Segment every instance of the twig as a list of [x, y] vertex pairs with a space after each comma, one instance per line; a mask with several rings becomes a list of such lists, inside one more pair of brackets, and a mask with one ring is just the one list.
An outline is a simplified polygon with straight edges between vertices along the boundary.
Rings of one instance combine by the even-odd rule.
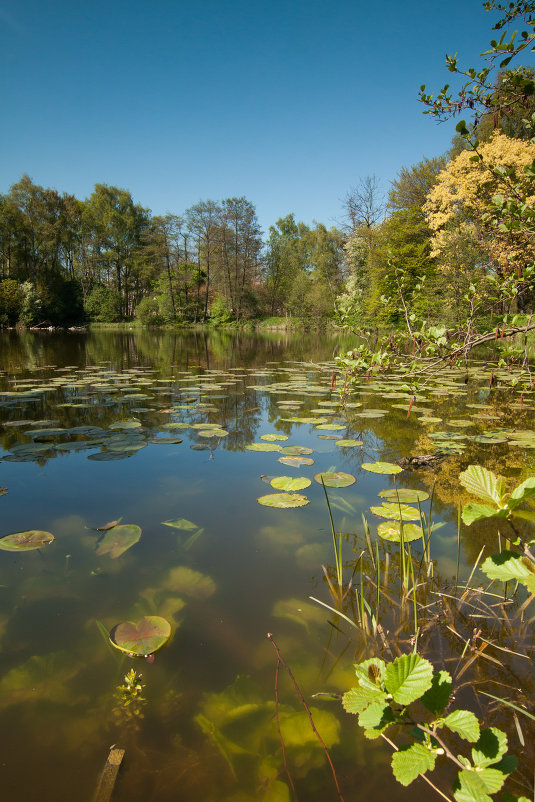
[[[283, 666], [287, 672], [302, 703], [308, 716], [311, 727], [314, 733], [318, 739], [324, 751], [331, 769], [339, 799], [344, 802], [334, 767], [326, 746], [320, 734], [316, 728], [309, 708], [295, 679], [291, 670], [284, 660], [276, 643], [275, 642], [271, 633], [267, 633], [267, 637], [273, 645], [277, 655], [277, 673], [279, 665]], [[281, 735], [279, 727], [279, 736]], [[278, 717], [277, 722], [278, 725]], [[295, 788], [294, 793], [295, 796]]]

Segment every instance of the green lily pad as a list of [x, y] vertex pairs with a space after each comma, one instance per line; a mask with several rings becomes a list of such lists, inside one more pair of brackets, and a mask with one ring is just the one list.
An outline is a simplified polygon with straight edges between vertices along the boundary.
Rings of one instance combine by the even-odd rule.
[[288, 441], [288, 436], [283, 434], [273, 433], [268, 434], [260, 435], [260, 439], [266, 441], [270, 442], [281, 441]]
[[344, 439], [340, 440], [336, 440], [335, 445], [344, 448], [350, 448], [359, 446], [363, 445], [363, 441], [358, 440], [354, 439]]
[[270, 483], [274, 488], [288, 492], [301, 490], [310, 486], [311, 484], [311, 480], [305, 477], [294, 477], [280, 476], [272, 479]]
[[163, 526], [164, 525], [181, 530], [188, 531], [196, 531], [199, 527], [194, 523], [186, 519], [176, 519], [174, 520], [169, 520], [161, 522]]
[[50, 532], [38, 530], [29, 530], [12, 534], [0, 538], [0, 549], [8, 551], [23, 551], [37, 549], [49, 544], [54, 540], [54, 536]]
[[314, 459], [306, 457], [296, 456], [283, 456], [278, 458], [278, 460], [280, 463], [294, 467], [299, 467], [303, 465], [314, 465]]
[[406, 504], [400, 503], [402, 504], [387, 502], [378, 507], [374, 506], [370, 507], [370, 511], [374, 514], [378, 516], [399, 521], [401, 517], [402, 521], [420, 520], [420, 511]]
[[136, 525], [118, 525], [109, 530], [99, 544], [96, 551], [97, 555], [102, 556], [107, 554], [113, 559], [120, 556], [133, 545], [139, 541], [142, 531], [140, 527]]
[[275, 443], [262, 443], [253, 443], [244, 447], [247, 450], [262, 452], [276, 452], [281, 451], [281, 446]]
[[271, 494], [263, 496], [257, 499], [258, 503], [265, 506], [283, 509], [301, 507], [309, 504], [309, 500], [303, 495], [295, 493], [281, 493], [277, 494]]
[[126, 419], [128, 420], [118, 421], [110, 424], [108, 428], [112, 430], [132, 429], [136, 429], [141, 427], [142, 425], [140, 421], [136, 419]]
[[381, 462], [379, 461], [374, 463], [362, 463], [362, 468], [367, 471], [379, 474], [386, 475], [392, 475], [400, 473], [403, 469], [401, 467], [395, 464], [387, 462]]
[[[401, 525], [399, 521], [385, 521], [378, 525], [378, 533], [380, 537], [386, 540], [394, 542], [401, 542]], [[423, 537], [423, 531], [421, 527], [412, 523], [403, 523], [403, 536], [404, 542], [414, 541]]]
[[281, 453], [286, 456], [299, 456], [312, 454], [314, 450], [310, 448], [302, 446], [288, 446], [280, 448]]
[[171, 626], [166, 619], [158, 616], [145, 616], [136, 623], [132, 622], [123, 622], [112, 629], [109, 636], [111, 643], [119, 650], [132, 656], [146, 657], [160, 649], [168, 640], [171, 634]]
[[204, 437], [208, 438], [217, 437], [219, 438], [228, 436], [228, 432], [225, 430], [217, 428], [211, 429], [203, 429], [196, 432], [200, 437]]
[[158, 437], [154, 438], [149, 441], [152, 444], [179, 444], [183, 442], [182, 438], [177, 438], [169, 436], [162, 437]]
[[422, 502], [429, 499], [429, 494], [425, 491], [402, 488], [397, 489], [393, 488], [385, 490], [378, 493], [378, 496], [392, 502], [398, 502], [410, 504], [413, 503]]
[[346, 428], [344, 425], [338, 424], [332, 424], [326, 423], [324, 424], [319, 424], [315, 427], [316, 429], [325, 430], [335, 431], [342, 430]]
[[327, 471], [314, 475], [314, 479], [318, 484], [323, 484], [328, 487], [337, 487], [337, 488], [350, 486], [356, 482], [356, 477], [348, 473]]

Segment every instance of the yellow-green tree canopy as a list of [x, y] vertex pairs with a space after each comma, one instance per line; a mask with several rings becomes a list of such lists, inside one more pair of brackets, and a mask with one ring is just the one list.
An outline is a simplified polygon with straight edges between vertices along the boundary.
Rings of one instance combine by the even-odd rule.
[[468, 150], [462, 152], [450, 161], [439, 175], [436, 184], [429, 193], [424, 209], [432, 233], [432, 256], [442, 256], [448, 247], [453, 233], [462, 228], [480, 242], [497, 274], [504, 276], [535, 261], [535, 238], [532, 228], [519, 227], [516, 231], [502, 231], [488, 215], [493, 197], [499, 194], [507, 196], [514, 194], [522, 196], [525, 203], [532, 207], [535, 203], [533, 192], [533, 179], [523, 170], [535, 160], [535, 145], [529, 142], [510, 138], [497, 132], [491, 140], [479, 146], [478, 151], [480, 158], [475, 160], [473, 152]]

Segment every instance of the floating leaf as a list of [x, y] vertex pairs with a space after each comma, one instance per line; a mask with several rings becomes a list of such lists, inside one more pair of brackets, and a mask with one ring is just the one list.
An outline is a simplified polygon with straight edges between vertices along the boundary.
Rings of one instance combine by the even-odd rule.
[[335, 487], [339, 488], [344, 487], [348, 487], [356, 482], [355, 476], [342, 472], [327, 471], [314, 475], [314, 480], [321, 485], [322, 483], [327, 487]]
[[283, 464], [289, 465], [295, 467], [299, 467], [303, 465], [310, 465], [314, 464], [314, 460], [310, 458], [297, 456], [284, 456], [279, 458], [278, 457], [278, 461]]
[[380, 474], [387, 475], [392, 475], [400, 473], [403, 469], [401, 467], [395, 464], [387, 462], [381, 462], [379, 461], [374, 463], [362, 463], [362, 468], [367, 471]]
[[308, 447], [300, 446], [287, 446], [279, 449], [283, 455], [290, 456], [296, 456], [312, 454], [314, 449]]
[[121, 651], [133, 656], [148, 656], [160, 649], [169, 639], [171, 632], [171, 626], [166, 619], [158, 616], [145, 616], [136, 623], [132, 622], [124, 622], [114, 627], [110, 633], [110, 642]]
[[257, 499], [258, 503], [265, 506], [280, 508], [293, 508], [305, 506], [310, 503], [306, 497], [300, 494], [294, 493], [280, 493], [278, 494], [271, 494], [263, 496]]
[[309, 487], [311, 484], [311, 480], [305, 477], [292, 477], [283, 476], [274, 478], [269, 482], [274, 488], [288, 492], [300, 490]]
[[120, 525], [114, 527], [108, 531], [98, 546], [96, 552], [100, 556], [108, 554], [112, 559], [117, 558], [132, 546], [139, 541], [142, 531], [140, 527], [136, 525]]
[[317, 424], [316, 429], [333, 431], [342, 430], [346, 428], [344, 425], [335, 424], [331, 424], [327, 423], [328, 424]]
[[277, 444], [273, 443], [268, 443], [264, 442], [262, 443], [255, 443], [245, 446], [246, 450], [262, 452], [274, 452], [281, 451], [281, 446]]
[[288, 440], [288, 436], [283, 434], [275, 433], [265, 434], [260, 436], [260, 439], [270, 442], [280, 441], [284, 441]]
[[122, 517], [118, 519], [107, 523], [101, 527], [97, 527], [95, 531], [107, 531], [118, 525], [122, 519]]
[[8, 551], [21, 551], [37, 549], [49, 544], [54, 540], [54, 536], [50, 532], [38, 530], [29, 530], [12, 534], [0, 538], [0, 549]]
[[[378, 533], [380, 537], [386, 540], [394, 542], [401, 542], [401, 525], [399, 521], [385, 521], [378, 525]], [[404, 523], [403, 528], [403, 536], [404, 542], [414, 541], [423, 537], [423, 531], [421, 527], [412, 523]]]
[[186, 519], [177, 519], [173, 520], [169, 520], [161, 522], [164, 525], [181, 530], [188, 531], [196, 531], [199, 527], [194, 523]]
[[381, 517], [392, 519], [396, 521], [402, 520], [405, 521], [412, 521], [420, 519], [420, 515], [419, 510], [406, 504], [401, 504], [390, 502], [386, 502], [379, 506], [375, 506], [369, 507], [372, 513]]
[[422, 502], [430, 498], [429, 497], [428, 493], [424, 491], [404, 488], [392, 488], [378, 492], [378, 496], [387, 500], [388, 501], [405, 503], [409, 504], [413, 503]]
[[165, 444], [179, 444], [183, 442], [182, 438], [177, 438], [169, 436], [164, 436], [162, 437], [158, 437], [154, 438], [149, 441], [152, 444], [158, 444], [156, 445]]
[[350, 448], [359, 446], [363, 445], [363, 441], [358, 440], [354, 439], [344, 439], [340, 440], [336, 440], [335, 445], [344, 448]]

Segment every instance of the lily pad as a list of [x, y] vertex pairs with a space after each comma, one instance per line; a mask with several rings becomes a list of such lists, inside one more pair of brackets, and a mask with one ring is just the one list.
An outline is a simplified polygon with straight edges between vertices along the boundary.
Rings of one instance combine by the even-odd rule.
[[406, 504], [400, 503], [401, 504], [387, 502], [378, 507], [374, 506], [370, 507], [370, 511], [374, 514], [378, 516], [399, 521], [401, 517], [402, 521], [420, 520], [420, 515], [419, 510]]
[[142, 531], [138, 525], [116, 525], [108, 531], [99, 544], [97, 548], [96, 552], [100, 557], [107, 554], [113, 559], [119, 557], [132, 546], [139, 541]]
[[275, 443], [267, 443], [253, 443], [245, 446], [246, 451], [247, 450], [262, 452], [276, 452], [281, 451], [281, 446]]
[[[401, 541], [401, 525], [399, 521], [385, 521], [378, 525], [378, 533], [380, 537], [388, 541], [399, 542]], [[414, 541], [423, 537], [423, 531], [421, 527], [412, 523], [403, 523], [403, 536], [404, 542]]]
[[282, 454], [286, 456], [299, 456], [312, 454], [314, 450], [310, 448], [302, 446], [288, 446], [280, 448]]
[[354, 439], [342, 439], [340, 440], [336, 440], [335, 445], [344, 448], [351, 448], [363, 445], [363, 441], [358, 440]]
[[156, 652], [167, 642], [171, 634], [171, 626], [166, 619], [158, 616], [145, 616], [136, 623], [132, 622], [124, 622], [114, 627], [109, 634], [110, 642], [119, 650], [132, 656], [146, 657]]
[[392, 475], [400, 473], [403, 469], [401, 467], [395, 464], [387, 462], [381, 462], [379, 461], [374, 463], [362, 463], [362, 468], [367, 471], [379, 474], [386, 475]]
[[310, 486], [311, 484], [311, 480], [305, 477], [293, 477], [282, 476], [271, 479], [270, 483], [274, 488], [288, 492], [301, 490]]
[[49, 544], [54, 540], [54, 536], [50, 532], [38, 530], [29, 530], [12, 534], [0, 538], [0, 549], [8, 551], [23, 551], [37, 549]]
[[152, 438], [149, 442], [152, 444], [179, 444], [184, 441], [180, 438], [173, 437], [169, 436], [165, 436], [161, 437]]
[[337, 487], [337, 488], [350, 486], [355, 483], [356, 479], [353, 475], [347, 473], [328, 471], [314, 475], [314, 479], [318, 484], [323, 484], [328, 487]]
[[316, 429], [325, 430], [335, 431], [342, 430], [346, 428], [344, 425], [338, 424], [334, 424], [326, 423], [324, 424], [320, 424], [316, 426]]
[[257, 499], [258, 503], [265, 506], [285, 509], [290, 508], [302, 507], [310, 503], [306, 497], [300, 494], [294, 493], [280, 493], [278, 494], [271, 494], [263, 496]]
[[173, 520], [169, 520], [161, 522], [164, 525], [181, 530], [188, 531], [196, 531], [199, 527], [194, 523], [186, 519], [177, 519]]
[[429, 499], [429, 494], [425, 491], [402, 488], [397, 489], [393, 488], [385, 490], [378, 493], [378, 496], [392, 502], [398, 502], [410, 504], [413, 503], [422, 502]]
[[217, 428], [211, 429], [204, 429], [197, 431], [198, 436], [208, 438], [217, 437], [219, 438], [228, 436], [228, 432], [225, 430]]
[[283, 434], [273, 433], [269, 433], [260, 436], [260, 439], [268, 442], [283, 441], [288, 441], [288, 436]]
[[299, 467], [303, 465], [310, 465], [314, 464], [314, 460], [312, 458], [297, 456], [284, 456], [278, 458], [278, 461], [283, 464], [288, 465], [295, 467]]

